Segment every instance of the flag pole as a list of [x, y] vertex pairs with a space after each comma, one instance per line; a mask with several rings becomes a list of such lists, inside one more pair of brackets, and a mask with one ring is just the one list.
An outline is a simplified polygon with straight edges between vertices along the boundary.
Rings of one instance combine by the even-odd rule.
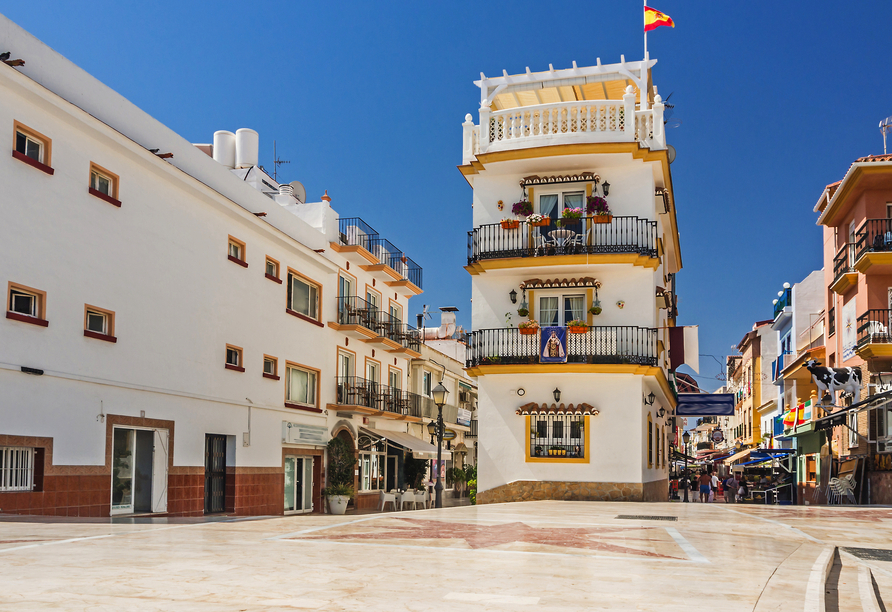
[[[645, 28], [644, 33], [644, 60], [646, 61], [648, 56], [647, 45], [647, 31]], [[644, 26], [644, 17], [646, 10], [647, 0], [643, 0], [643, 5], [644, 7], [642, 15], [642, 22]]]

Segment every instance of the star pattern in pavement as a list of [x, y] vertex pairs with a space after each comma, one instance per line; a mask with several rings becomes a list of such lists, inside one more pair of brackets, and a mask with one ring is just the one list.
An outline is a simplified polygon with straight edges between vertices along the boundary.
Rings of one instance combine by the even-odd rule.
[[[667, 559], [679, 558], [654, 552], [606, 542], [592, 536], [608, 537], [621, 536], [623, 540], [629, 541], [629, 533], [633, 531], [645, 532], [652, 528], [605, 527], [597, 528], [535, 528], [520, 522], [492, 525], [484, 525], [417, 519], [397, 518], [408, 525], [387, 526], [372, 532], [305, 536], [301, 539], [348, 540], [462, 539], [473, 549], [487, 548], [512, 543], [523, 543], [600, 551], [619, 554]], [[666, 542], [662, 539], [630, 538], [634, 541], [647, 542]]]

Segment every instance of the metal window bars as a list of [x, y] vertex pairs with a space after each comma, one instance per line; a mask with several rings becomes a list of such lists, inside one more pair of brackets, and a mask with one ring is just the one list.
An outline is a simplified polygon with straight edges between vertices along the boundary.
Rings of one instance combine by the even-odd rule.
[[579, 458], [584, 458], [586, 452], [584, 430], [585, 425], [584, 416], [580, 415], [558, 414], [550, 415], [530, 415], [530, 421], [531, 425], [529, 434], [530, 440], [530, 457]]
[[34, 449], [21, 447], [0, 447], [0, 492], [17, 491], [32, 491], [34, 483]]

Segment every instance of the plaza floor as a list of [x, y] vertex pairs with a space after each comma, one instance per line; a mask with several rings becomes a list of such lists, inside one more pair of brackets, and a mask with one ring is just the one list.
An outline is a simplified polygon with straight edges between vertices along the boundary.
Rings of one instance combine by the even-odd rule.
[[808, 584], [832, 547], [840, 546], [834, 571], [829, 572], [825, 610], [861, 610], [865, 600], [855, 584], [868, 567], [876, 592], [892, 601], [892, 508], [773, 507], [723, 504], [556, 502], [545, 501], [347, 516], [318, 515], [243, 519], [151, 519], [111, 522], [107, 519], [56, 519], [48, 517], [0, 517], [0, 611], [63, 610], [117, 611], [140, 610], [207, 612], [278, 610], [418, 611], [439, 610], [719, 610], [730, 611], [808, 610]]

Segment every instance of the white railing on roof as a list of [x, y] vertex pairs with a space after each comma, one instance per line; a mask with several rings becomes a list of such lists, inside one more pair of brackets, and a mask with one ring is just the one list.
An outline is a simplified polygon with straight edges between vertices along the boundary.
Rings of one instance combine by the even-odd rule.
[[480, 125], [474, 125], [472, 116], [467, 114], [463, 126], [463, 164], [467, 164], [481, 153], [572, 142], [637, 142], [642, 146], [653, 149], [666, 149], [663, 115], [664, 106], [658, 95], [652, 109], [636, 110], [635, 93], [627, 92], [621, 101], [580, 101], [530, 106], [494, 111], [484, 108], [480, 109]]

